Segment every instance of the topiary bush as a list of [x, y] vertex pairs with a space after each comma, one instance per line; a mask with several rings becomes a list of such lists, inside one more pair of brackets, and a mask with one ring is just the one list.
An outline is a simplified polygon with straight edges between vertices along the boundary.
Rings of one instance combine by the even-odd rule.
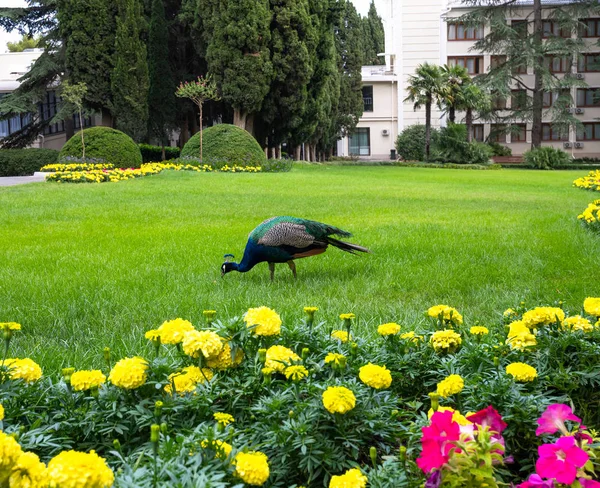
[[[415, 124], [404, 129], [397, 138], [395, 145], [398, 156], [407, 161], [425, 161], [425, 126], [420, 124]], [[439, 133], [437, 129], [431, 128], [431, 148], [437, 143]]]
[[[253, 136], [248, 132], [236, 126], [228, 124], [219, 124], [203, 130], [203, 155], [205, 163], [214, 160], [225, 160], [231, 163], [246, 166], [262, 166], [266, 164], [267, 159], [263, 150]], [[198, 132], [187, 142], [181, 152], [181, 157], [192, 157], [196, 158], [200, 157], [199, 136]]]
[[[140, 152], [141, 150], [142, 158], [144, 163], [153, 162], [162, 162], [162, 150], [161, 146], [157, 146], [146, 144], [139, 144]], [[181, 150], [177, 147], [165, 146], [165, 159], [168, 160], [173, 159], [179, 157]]]
[[524, 153], [524, 163], [525, 165], [535, 169], [541, 169], [545, 170], [552, 169], [558, 166], [562, 166], [569, 165], [572, 161], [571, 157], [565, 152], [559, 149], [549, 146], [543, 146], [545, 147], [535, 148]]
[[40, 170], [43, 166], [56, 163], [59, 155], [58, 151], [50, 149], [42, 149], [33, 148], [29, 149], [4, 149], [0, 150], [0, 176], [24, 176], [33, 175], [33, 173]]
[[[91, 158], [98, 158], [112, 164], [117, 168], [138, 168], [142, 163], [142, 155], [139, 147], [129, 136], [122, 132], [108, 127], [93, 127], [84, 130], [85, 146], [85, 156]], [[60, 158], [69, 156], [80, 158], [82, 155], [81, 134], [78, 132], [64, 145], [60, 153]]]

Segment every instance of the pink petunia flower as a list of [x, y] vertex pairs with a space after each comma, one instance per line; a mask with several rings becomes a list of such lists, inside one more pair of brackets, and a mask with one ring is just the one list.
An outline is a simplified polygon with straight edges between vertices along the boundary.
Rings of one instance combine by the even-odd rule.
[[536, 472], [540, 477], [554, 479], [559, 483], [569, 484], [573, 483], [577, 476], [577, 469], [583, 467], [589, 458], [588, 454], [580, 448], [576, 446], [575, 439], [569, 435], [558, 439], [555, 444], [545, 444], [538, 447], [539, 458], [536, 463]]
[[430, 426], [422, 428], [422, 452], [416, 462], [419, 467], [424, 473], [428, 473], [434, 469], [439, 468], [448, 462], [450, 452], [454, 446], [454, 442], [460, 439], [460, 428], [458, 423], [452, 420], [453, 413], [449, 411], [443, 412], [435, 412], [431, 418], [431, 422]]
[[579, 483], [581, 484], [582, 488], [600, 488], [600, 482], [588, 479], [583, 478], [579, 478]]
[[516, 486], [515, 488], [554, 488], [554, 484], [553, 480], [543, 480], [540, 476], [536, 474], [532, 474], [528, 480]]
[[490, 427], [490, 431], [500, 434], [506, 429], [507, 425], [503, 420], [502, 417], [491, 405], [486, 408], [468, 416], [466, 419], [478, 425]]
[[560, 430], [565, 435], [569, 434], [564, 423], [566, 419], [580, 423], [581, 423], [581, 419], [573, 414], [572, 410], [568, 405], [562, 404], [553, 404], [548, 406], [542, 415], [537, 421], [539, 426], [536, 431], [536, 436], [546, 433], [552, 434]]

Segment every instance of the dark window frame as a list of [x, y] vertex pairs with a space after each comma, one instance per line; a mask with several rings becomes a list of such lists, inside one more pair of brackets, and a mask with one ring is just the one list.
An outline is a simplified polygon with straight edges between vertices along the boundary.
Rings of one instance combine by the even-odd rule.
[[[478, 27], [467, 27], [464, 23], [460, 22], [448, 22], [447, 37], [448, 42], [474, 41], [483, 39], [483, 33], [484, 28], [483, 24]], [[463, 37], [458, 37], [458, 31], [459, 27], [462, 28]], [[453, 30], [453, 36], [451, 33]]]
[[[447, 62], [448, 66], [459, 65], [457, 61], [462, 60], [463, 64], [462, 65], [467, 71], [471, 75], [476, 75], [484, 73], [484, 60], [483, 56], [447, 56]], [[472, 60], [470, 59], [474, 60], [474, 67], [476, 71], [472, 72], [468, 70], [467, 64], [467, 60]], [[479, 69], [477, 70], [477, 65]]]
[[[560, 28], [558, 22], [551, 20], [547, 19], [542, 21], [542, 38], [546, 39], [554, 37], [569, 38], [572, 36], [572, 33], [567, 30]], [[546, 25], [550, 23], [551, 32], [547, 34]], [[558, 30], [558, 34], [554, 33]]]
[[[370, 131], [370, 127], [356, 127], [353, 133], [348, 138], [348, 149], [350, 155], [361, 156], [371, 156], [371, 146]], [[361, 148], [366, 147], [359, 144], [358, 146], [353, 146], [358, 148], [358, 152], [352, 152], [352, 137], [359, 131], [364, 131], [367, 136], [367, 140], [368, 154], [361, 154]]]
[[592, 138], [587, 138], [587, 130], [582, 132], [578, 129], [576, 136], [576, 141], [600, 141], [600, 122], [583, 122], [584, 129], [592, 125]]
[[[549, 123], [542, 123], [542, 141], [549, 142], [561, 142], [569, 140], [569, 134], [567, 133], [563, 135], [560, 129], [553, 129], [553, 124]], [[546, 137], [544, 128], [548, 128], [548, 137]]]
[[[582, 19], [579, 19], [579, 22], [588, 24], [585, 30], [581, 25], [578, 33], [579, 38], [593, 38], [600, 37], [600, 18], [586, 18]], [[592, 35], [589, 35], [589, 26], [588, 22], [594, 22], [594, 31]]]
[[479, 142], [483, 142], [484, 140], [484, 124], [473, 124], [472, 127], [472, 136], [473, 140]]
[[[361, 89], [362, 93], [363, 103], [363, 112], [373, 112], [374, 110], [374, 106], [373, 85], [363, 85]], [[369, 90], [370, 88], [370, 97], [365, 94], [365, 89]], [[370, 99], [370, 103], [368, 102]]]
[[[600, 87], [586, 87], [584, 88], [577, 88], [576, 99], [576, 107], [600, 107]], [[590, 91], [592, 94], [592, 102], [590, 105], [588, 102], [588, 94]], [[580, 104], [580, 95], [583, 91], [583, 98], [584, 102]], [[595, 97], [593, 92], [597, 92], [596, 93]]]
[[513, 128], [515, 126], [520, 128], [520, 131], [518, 133], [514, 131], [511, 130], [510, 135], [511, 133], [511, 143], [520, 143], [527, 142], [527, 125], [525, 124], [512, 124]]
[[[585, 53], [580, 56], [577, 65], [577, 71], [580, 73], [591, 73], [600, 72], [600, 52], [594, 52], [592, 53]], [[593, 57], [597, 58], [596, 63], [591, 63], [587, 60]], [[590, 68], [589, 64], [590, 65], [594, 65], [594, 69]]]
[[490, 124], [490, 133], [487, 139], [491, 142], [502, 143], [506, 143], [506, 124]]

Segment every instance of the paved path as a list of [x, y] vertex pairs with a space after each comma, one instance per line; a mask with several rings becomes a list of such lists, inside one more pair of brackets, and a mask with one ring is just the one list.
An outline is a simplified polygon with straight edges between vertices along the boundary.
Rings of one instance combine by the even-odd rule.
[[17, 185], [35, 182], [42, 182], [46, 179], [44, 175], [36, 175], [32, 176], [28, 176], [8, 177], [0, 177], [0, 187]]

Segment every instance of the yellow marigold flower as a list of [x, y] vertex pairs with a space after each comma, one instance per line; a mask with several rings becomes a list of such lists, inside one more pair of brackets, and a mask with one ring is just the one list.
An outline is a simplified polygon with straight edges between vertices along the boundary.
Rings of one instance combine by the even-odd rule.
[[288, 367], [284, 370], [284, 374], [287, 379], [291, 379], [294, 381], [298, 381], [308, 376], [308, 370], [304, 366], [300, 365], [293, 365]]
[[356, 398], [353, 392], [347, 388], [340, 386], [330, 386], [322, 393], [322, 399], [324, 407], [331, 413], [336, 413], [345, 414], [354, 408], [356, 404]]
[[254, 486], [261, 486], [266, 482], [270, 474], [267, 456], [261, 452], [256, 451], [252, 452], [239, 452], [235, 457], [233, 463], [235, 466], [235, 470], [234, 474], [247, 484]]
[[38, 456], [31, 452], [24, 452], [18, 459], [12, 470], [9, 480], [9, 488], [46, 488], [48, 484], [47, 469], [45, 464], [40, 461]]
[[519, 362], [509, 364], [506, 368], [506, 373], [512, 376], [516, 381], [523, 382], [531, 382], [537, 377], [537, 373], [536, 369], [529, 365]]
[[587, 319], [580, 316], [581, 315], [577, 315], [572, 317], [566, 318], [561, 325], [563, 329], [574, 331], [578, 331], [589, 332], [593, 331], [594, 327], [591, 322]]
[[304, 312], [308, 314], [313, 314], [317, 312], [319, 310], [318, 307], [304, 307]]
[[584, 311], [588, 314], [593, 316], [600, 317], [600, 297], [589, 297], [584, 300]]
[[506, 319], [506, 317], [516, 316], [517, 314], [517, 312], [511, 308], [507, 308], [503, 313], [503, 315]]
[[529, 328], [533, 328], [537, 326], [553, 324], [554, 323], [563, 321], [565, 317], [564, 311], [562, 309], [555, 307], [537, 307], [524, 313], [522, 319], [523, 323]]
[[13, 437], [8, 435], [1, 431], [0, 432], [0, 486], [6, 486], [6, 483], [9, 478], [11, 471], [17, 462], [22, 453], [21, 447]]
[[270, 368], [274, 371], [283, 373], [286, 367], [290, 365], [294, 362], [300, 362], [301, 358], [289, 348], [280, 345], [276, 345], [269, 348], [266, 353], [265, 367]]
[[211, 368], [223, 370], [231, 367], [239, 365], [243, 359], [244, 354], [242, 350], [238, 348], [235, 353], [235, 357], [232, 358], [232, 352], [231, 347], [229, 343], [226, 339], [222, 338], [223, 348], [219, 354], [215, 357], [207, 358], [206, 365]]
[[156, 329], [152, 329], [154, 330], [150, 330], [145, 333], [145, 338], [151, 341], [156, 341], [161, 340], [161, 332]]
[[205, 330], [199, 331], [193, 330], [184, 333], [182, 344], [183, 350], [185, 354], [194, 358], [199, 358], [201, 353], [204, 358], [215, 358], [223, 351], [223, 345], [222, 338], [213, 331]]
[[[453, 412], [452, 420], [462, 426], [472, 425], [472, 423], [463, 415], [459, 411], [452, 408], [451, 407], [439, 406], [437, 410], [438, 412], [442, 412], [447, 411]], [[430, 420], [435, 412], [431, 407], [428, 411], [428, 417]]]
[[109, 381], [115, 386], [126, 389], [135, 389], [140, 387], [146, 382], [148, 369], [149, 367], [147, 361], [141, 357], [123, 358], [114, 365], [109, 375]]
[[461, 376], [456, 374], [452, 374], [447, 377], [443, 380], [437, 384], [437, 394], [442, 397], [446, 398], [452, 395], [460, 393], [464, 387], [464, 381]]
[[463, 324], [463, 318], [461, 314], [454, 308], [446, 305], [437, 305], [431, 307], [427, 310], [427, 314], [431, 317], [438, 319], [441, 314], [442, 320], [446, 323], [451, 323], [457, 325]]
[[88, 453], [79, 452], [72, 450], [62, 452], [49, 461], [47, 472], [51, 487], [64, 488], [108, 488], [112, 486], [114, 482], [114, 475], [104, 459], [96, 454], [93, 450]]
[[9, 331], [21, 330], [21, 324], [14, 322], [6, 322], [4, 323], [0, 323], [0, 330]]
[[351, 337], [350, 337], [348, 332], [344, 330], [333, 330], [331, 334], [331, 337], [338, 340], [343, 343], [347, 342]]
[[261, 369], [261, 373], [265, 376], [271, 375], [276, 372], [275, 371], [273, 368], [269, 367], [264, 367]]
[[489, 329], [483, 326], [474, 326], [470, 328], [470, 333], [473, 335], [481, 335], [481, 336], [489, 334]]
[[0, 404], [0, 420], [1, 422], [4, 418], [5, 414], [4, 408], [2, 404]]
[[75, 391], [83, 391], [91, 389], [93, 387], [98, 387], [106, 382], [106, 376], [99, 370], [83, 370], [74, 372], [71, 376], [70, 384]]
[[353, 313], [342, 313], [344, 314], [340, 314], [339, 318], [342, 320], [350, 320], [355, 318], [355, 314]]
[[386, 336], [398, 334], [401, 328], [399, 324], [395, 323], [386, 323], [379, 326], [378, 327], [378, 334], [382, 336]]
[[348, 470], [342, 475], [336, 475], [332, 476], [329, 484], [329, 488], [365, 488], [369, 479], [357, 468], [352, 469]]
[[227, 458], [230, 454], [232, 450], [232, 446], [226, 442], [221, 440], [214, 440], [210, 441], [206, 439], [201, 442], [201, 447], [205, 449], [208, 448], [213, 449], [216, 453], [216, 457], [223, 459]]
[[276, 311], [264, 306], [256, 308], [250, 308], [243, 317], [247, 327], [253, 327], [253, 333], [257, 336], [272, 336], [281, 334], [280, 333], [282, 321], [279, 315]]
[[380, 366], [369, 363], [367, 365], [363, 366], [359, 369], [359, 377], [362, 382], [368, 386], [377, 389], [387, 388], [391, 385], [392, 379], [390, 371], [384, 366]]
[[532, 347], [538, 344], [535, 335], [529, 332], [522, 332], [520, 333], [515, 333], [514, 335], [510, 335], [506, 341], [507, 344], [513, 349], [523, 351], [528, 347]]
[[424, 338], [421, 336], [416, 335], [414, 331], [409, 331], [411, 332], [404, 333], [400, 335], [400, 338], [404, 340], [412, 342], [416, 344], [421, 340]]
[[337, 366], [339, 366], [343, 363], [346, 358], [347, 357], [342, 354], [336, 353], [328, 353], [324, 360], [325, 364], [328, 364], [332, 362]]
[[455, 352], [461, 344], [462, 340], [460, 335], [452, 330], [444, 330], [440, 331], [436, 331], [431, 337], [430, 341], [436, 352]]
[[21, 379], [28, 383], [34, 382], [40, 379], [42, 375], [42, 370], [39, 365], [29, 358], [20, 359], [16, 358], [10, 358], [5, 360], [2, 364], [8, 368], [9, 377], [12, 379]]
[[216, 421], [224, 427], [225, 427], [231, 423], [235, 422], [235, 420], [233, 416], [227, 413], [217, 412], [213, 414], [214, 421], [215, 420]]
[[176, 393], [180, 394], [185, 393], [195, 392], [197, 385], [212, 380], [213, 374], [211, 370], [207, 368], [200, 369], [198, 366], [189, 366], [184, 368], [183, 368], [181, 372], [172, 373], [168, 378], [169, 380], [169, 384], [165, 386], [165, 391], [170, 394], [173, 394], [173, 386]]
[[161, 336], [161, 342], [164, 344], [180, 344], [183, 339], [184, 333], [195, 330], [193, 326], [189, 321], [178, 318], [173, 320], [164, 322], [158, 329]]

